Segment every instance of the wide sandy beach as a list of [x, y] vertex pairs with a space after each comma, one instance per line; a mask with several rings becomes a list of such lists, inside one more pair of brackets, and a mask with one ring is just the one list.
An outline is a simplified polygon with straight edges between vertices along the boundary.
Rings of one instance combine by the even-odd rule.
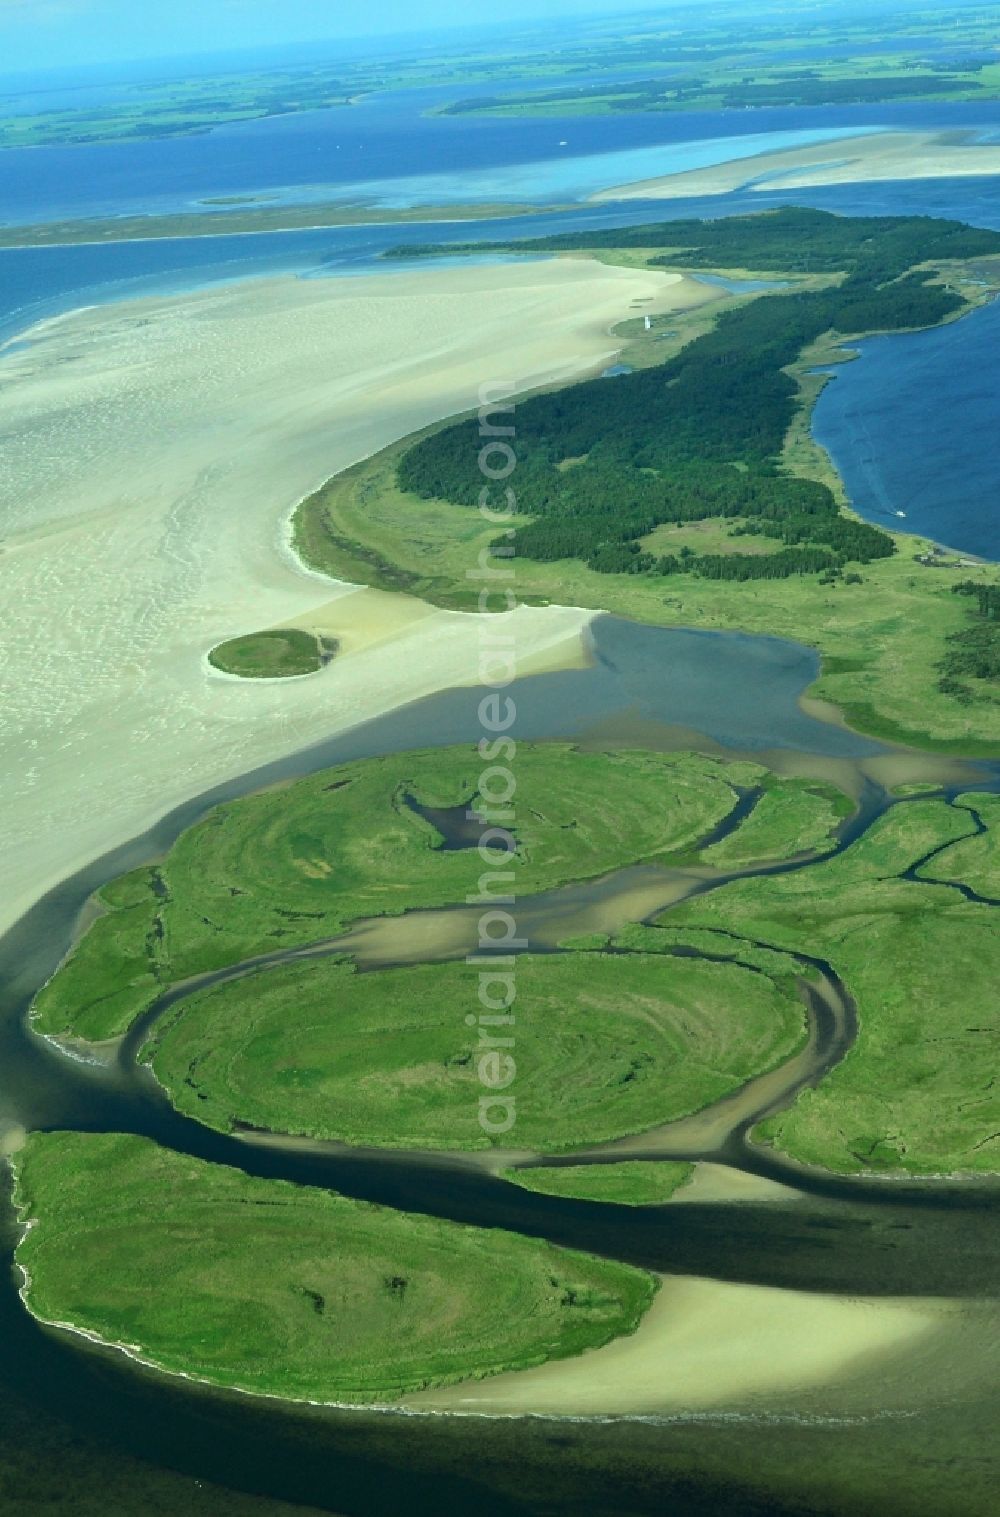
[[1000, 145], [975, 144], [966, 132], [930, 132], [874, 131], [864, 135], [769, 152], [680, 173], [668, 174], [600, 192], [591, 198], [596, 201], [670, 198], [724, 194], [743, 189], [759, 191], [845, 183], [1000, 175]]
[[[5, 691], [0, 763], [5, 841], [0, 927], [10, 924], [50, 885], [206, 788], [437, 689], [476, 681], [475, 620], [307, 574], [287, 548], [287, 521], [297, 501], [331, 474], [428, 421], [475, 406], [482, 383], [508, 382], [520, 390], [592, 369], [619, 350], [610, 328], [636, 309], [669, 308], [687, 297], [687, 285], [672, 276], [563, 260], [516, 265], [441, 267], [340, 279], [267, 279], [83, 310], [36, 327], [0, 355], [0, 427], [6, 460], [0, 491], [0, 613]], [[257, 627], [307, 619], [321, 607], [323, 624], [343, 636], [345, 655], [312, 679], [288, 682], [236, 683], [209, 670], [204, 655], [219, 640]], [[580, 634], [591, 613], [557, 607], [520, 609], [511, 614], [523, 668], [581, 660]]]

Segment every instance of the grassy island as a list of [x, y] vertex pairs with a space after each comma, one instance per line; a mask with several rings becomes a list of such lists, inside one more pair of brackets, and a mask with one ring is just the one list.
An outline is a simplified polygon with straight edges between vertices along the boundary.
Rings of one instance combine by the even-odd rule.
[[[454, 847], [420, 809], [475, 810], [483, 764], [473, 747], [391, 756], [324, 771], [284, 789], [259, 793], [217, 808], [180, 838], [161, 865], [136, 871], [104, 887], [96, 899], [101, 913], [62, 968], [36, 998], [34, 1013], [39, 1030], [98, 1040], [117, 1036], [170, 985], [197, 975], [336, 936], [353, 920], [461, 902], [477, 891], [485, 867], [477, 846]], [[511, 868], [521, 897], [644, 860], [665, 860], [690, 848], [724, 819], [737, 803], [736, 787], [761, 781], [766, 772], [750, 764], [722, 763], [692, 755], [584, 753], [565, 745], [521, 746], [517, 756], [518, 816]]]
[[678, 1162], [620, 1161], [613, 1163], [526, 1167], [504, 1171], [505, 1177], [527, 1189], [546, 1195], [633, 1206], [655, 1205], [664, 1203], [692, 1178], [694, 1165]]
[[[493, 994], [516, 993], [508, 1027], [479, 1026], [479, 966], [465, 963], [430, 964], [358, 974], [347, 964], [325, 960], [279, 966], [182, 1000], [157, 1027], [147, 1055], [176, 1107], [198, 1120], [229, 1131], [235, 1124], [379, 1147], [476, 1149], [511, 1140], [488, 1137], [479, 1123], [478, 1099], [486, 1080], [509, 1083], [505, 1062], [516, 1072], [517, 1146], [554, 1153], [627, 1136], [701, 1109], [790, 1057], [805, 1040], [805, 1010], [786, 971], [772, 978], [755, 967], [664, 955], [570, 953], [517, 958], [515, 973], [498, 964]], [[501, 1050], [516, 1047], [516, 1060]]]
[[117, 1345], [165, 1370], [256, 1393], [317, 1402], [391, 1402], [410, 1391], [520, 1368], [585, 1351], [634, 1330], [656, 1291], [655, 1278], [636, 1269], [500, 1231], [465, 1227], [349, 1200], [330, 1192], [247, 1178], [236, 1171], [177, 1155], [135, 1136], [56, 1133], [34, 1136], [17, 1159], [16, 1204], [29, 1227], [16, 1256], [26, 1276], [25, 1299], [36, 1316]]
[[246, 679], [299, 677], [317, 672], [332, 660], [336, 652], [336, 641], [318, 637], [298, 629], [272, 629], [242, 636], [217, 645], [209, 654], [209, 663], [220, 671]]

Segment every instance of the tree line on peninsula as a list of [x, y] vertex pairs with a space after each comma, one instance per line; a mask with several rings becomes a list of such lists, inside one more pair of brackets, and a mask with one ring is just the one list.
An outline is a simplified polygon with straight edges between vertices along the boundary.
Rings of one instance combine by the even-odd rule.
[[[723, 313], [714, 327], [664, 363], [632, 373], [584, 382], [520, 403], [514, 448], [516, 509], [525, 519], [514, 534], [515, 553], [537, 560], [579, 559], [598, 572], [743, 580], [821, 573], [827, 577], [896, 552], [890, 534], [843, 514], [827, 485], [787, 473], [779, 460], [799, 403], [797, 381], [785, 371], [807, 346], [827, 332], [845, 335], [931, 326], [962, 309], [964, 300], [935, 279], [939, 262], [1000, 253], [1000, 234], [928, 217], [858, 218], [793, 208], [713, 221], [682, 221], [566, 234], [518, 243], [472, 244], [469, 248], [529, 251], [636, 247], [669, 249], [652, 258], [653, 266], [818, 271], [842, 276], [837, 284], [764, 295]], [[477, 506], [483, 489], [478, 422], [472, 420], [445, 427], [406, 450], [398, 467], [399, 486], [415, 496]], [[658, 525], [730, 518], [736, 531], [775, 540], [774, 551], [752, 554], [656, 554], [641, 542]]]

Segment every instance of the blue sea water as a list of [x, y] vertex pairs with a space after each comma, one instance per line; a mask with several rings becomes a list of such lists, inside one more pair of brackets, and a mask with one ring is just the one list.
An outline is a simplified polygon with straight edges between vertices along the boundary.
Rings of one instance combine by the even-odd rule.
[[[563, 205], [565, 209], [475, 224], [371, 225], [307, 231], [0, 251], [0, 342], [36, 321], [77, 306], [281, 272], [330, 277], [393, 267], [379, 259], [387, 247], [409, 241], [462, 241], [703, 215], [713, 217], [795, 202], [849, 214], [930, 214], [1000, 229], [1000, 179], [918, 180], [779, 191], [760, 189], [701, 199], [587, 204], [586, 195], [615, 184], [797, 143], [830, 140], [870, 128], [966, 128], [985, 139], [1000, 139], [1000, 105], [947, 102], [810, 109], [505, 120], [427, 114], [456, 92], [451, 87], [370, 98], [354, 108], [244, 123], [202, 136], [126, 144], [0, 152], [0, 220], [19, 223], [86, 215], [133, 215], [199, 209], [212, 197], [239, 194], [267, 196], [270, 203], [340, 198], [353, 203], [398, 205], [509, 201]], [[1000, 456], [992, 444], [1000, 414], [1000, 382], [994, 374], [1000, 306], [936, 332], [875, 340], [826, 390], [817, 412], [817, 434], [830, 450], [860, 512], [879, 521], [906, 510], [908, 524], [969, 552], [994, 555], [1000, 489]]]
[[814, 434], [835, 458], [855, 507], [870, 520], [924, 534], [941, 543], [990, 559], [1000, 558], [1000, 461], [996, 444], [1000, 434], [1000, 302], [992, 302], [959, 321], [926, 331], [869, 339], [857, 345], [861, 357], [838, 371], [819, 399], [814, 418]]
[[697, 144], [722, 143], [714, 159], [736, 155], [742, 140], [776, 133], [772, 146], [883, 127], [961, 127], [988, 132], [1000, 130], [1000, 113], [995, 105], [959, 102], [682, 113], [640, 112], [588, 117], [500, 119], [432, 114], [435, 107], [455, 98], [455, 86], [372, 96], [353, 107], [242, 122], [199, 136], [125, 143], [7, 150], [0, 155], [0, 215], [5, 221], [30, 222], [61, 217], [149, 213], [198, 207], [204, 200], [234, 194], [272, 195], [283, 201], [331, 196], [368, 200], [385, 193], [426, 204], [428, 184], [453, 202], [496, 199], [499, 185], [528, 201], [538, 193], [557, 198], [712, 160], [713, 152]]

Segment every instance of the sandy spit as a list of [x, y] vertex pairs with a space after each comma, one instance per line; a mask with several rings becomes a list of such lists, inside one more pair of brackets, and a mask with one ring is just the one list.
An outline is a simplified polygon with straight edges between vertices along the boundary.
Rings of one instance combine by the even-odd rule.
[[[839, 1382], [846, 1386], [883, 1373], [894, 1357], [925, 1353], [933, 1340], [961, 1321], [960, 1307], [941, 1301], [850, 1298], [720, 1282], [696, 1277], [665, 1277], [658, 1295], [635, 1333], [580, 1356], [494, 1377], [408, 1396], [403, 1403], [412, 1409], [504, 1415], [649, 1416], [745, 1409], [754, 1404], [787, 1414], [799, 1408], [802, 1392]], [[889, 1380], [882, 1379], [879, 1394], [887, 1396]]]
[[[4, 683], [0, 796], [5, 832], [0, 931], [18, 918], [42, 892], [94, 857], [141, 832], [171, 808], [213, 785], [436, 690], [476, 682], [478, 656], [476, 619], [334, 581], [305, 571], [286, 547], [293, 506], [331, 474], [431, 420], [475, 406], [482, 383], [510, 382], [518, 390], [571, 377], [610, 360], [620, 347], [610, 328], [642, 308], [669, 309], [678, 277], [572, 260], [529, 264], [420, 269], [343, 279], [268, 278], [170, 298], [149, 298], [84, 310], [38, 325], [0, 356], [0, 645]], [[249, 629], [312, 618], [340, 637], [345, 654], [313, 679], [256, 685], [215, 678], [204, 660], [211, 645]], [[510, 617], [522, 669], [579, 662], [588, 611], [550, 607], [517, 609]]]
[[877, 131], [865, 135], [771, 152], [685, 172], [669, 174], [599, 192], [591, 198], [596, 201], [669, 198], [723, 194], [746, 189], [759, 191], [862, 182], [1000, 175], [1000, 145], [976, 144], [967, 132], [930, 132]]

